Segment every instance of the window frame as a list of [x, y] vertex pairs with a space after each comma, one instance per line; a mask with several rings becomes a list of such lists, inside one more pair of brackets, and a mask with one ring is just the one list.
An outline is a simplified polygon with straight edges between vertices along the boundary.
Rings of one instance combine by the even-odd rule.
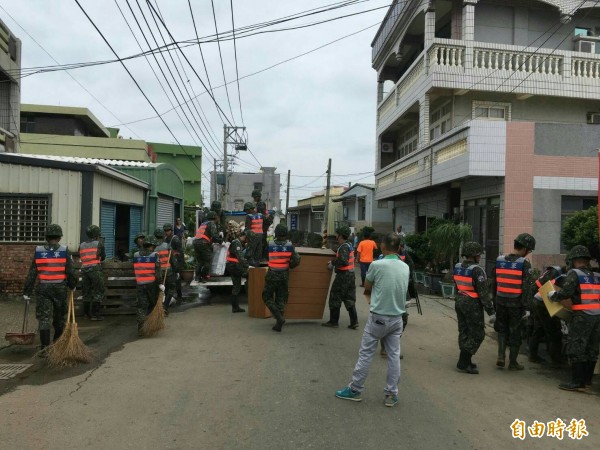
[[[4, 193], [0, 193], [0, 243], [41, 243], [45, 242], [45, 233], [47, 226], [51, 223], [52, 205], [52, 194], [48, 193], [36, 194], [26, 193], [22, 194]], [[13, 214], [8, 214], [4, 203], [6, 199], [20, 201], [38, 201], [45, 202], [45, 210], [43, 215], [38, 212], [29, 212], [29, 216], [45, 217], [45, 220], [40, 220], [26, 219], [26, 212], [20, 212], [21, 205], [17, 203], [17, 209], [19, 209], [19, 214], [16, 220], [12, 218]], [[35, 234], [31, 231], [27, 231], [27, 227], [36, 227], [37, 231]], [[12, 204], [8, 207], [12, 208]]]
[[[508, 102], [495, 102], [475, 100], [472, 103], [472, 114], [471, 119], [473, 120], [482, 119], [480, 120], [503, 121], [512, 121], [512, 104]], [[504, 117], [500, 118], [496, 117], [490, 117], [490, 111], [493, 109], [504, 110]], [[487, 116], [476, 115], [476, 109], [487, 109]]]

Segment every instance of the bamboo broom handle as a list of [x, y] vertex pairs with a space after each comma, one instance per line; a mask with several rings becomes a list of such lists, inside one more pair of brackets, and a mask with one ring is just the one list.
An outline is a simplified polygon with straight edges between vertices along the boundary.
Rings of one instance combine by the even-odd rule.
[[[166, 279], [168, 271], [168, 267], [166, 268], [165, 269], [165, 273], [163, 279], [163, 286], [166, 283]], [[172, 250], [170, 248], [168, 256], [167, 264], [170, 264], [170, 258]]]

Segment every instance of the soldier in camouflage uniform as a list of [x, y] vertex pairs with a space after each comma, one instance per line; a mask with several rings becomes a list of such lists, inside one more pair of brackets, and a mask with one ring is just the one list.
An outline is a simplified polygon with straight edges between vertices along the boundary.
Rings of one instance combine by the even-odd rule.
[[89, 239], [79, 245], [79, 252], [81, 263], [81, 270], [84, 313], [85, 317], [94, 321], [104, 320], [100, 314], [101, 306], [105, 296], [105, 281], [101, 263], [106, 257], [104, 244], [100, 238], [100, 228], [94, 224], [87, 227], [86, 233]]
[[329, 263], [335, 270], [336, 275], [332, 285], [329, 298], [330, 320], [321, 325], [327, 327], [338, 328], [341, 306], [343, 302], [349, 314], [350, 320], [349, 329], [358, 329], [358, 319], [355, 305], [356, 297], [354, 266], [354, 250], [352, 244], [347, 241], [351, 233], [349, 227], [343, 226], [336, 230], [336, 238], [339, 245], [337, 252], [336, 258]]
[[239, 224], [231, 219], [228, 224], [228, 235], [232, 238], [229, 246], [226, 258], [226, 269], [232, 280], [231, 304], [233, 313], [244, 312], [246, 311], [239, 306], [239, 296], [241, 292], [241, 284], [242, 278], [247, 278], [249, 265], [244, 255], [243, 250], [248, 238], [246, 232], [241, 233]]
[[262, 228], [263, 232], [262, 237], [262, 250], [261, 259], [266, 260], [268, 259], [267, 238], [267, 233], [269, 228], [273, 223], [274, 217], [268, 213], [267, 207], [265, 202], [259, 201], [257, 204], [256, 209], [257, 213], [263, 214], [263, 224]]
[[252, 199], [253, 198], [256, 208], [258, 207], [258, 203], [261, 202], [262, 194], [261, 190], [257, 189], [254, 189], [251, 194]]
[[457, 316], [459, 335], [458, 339], [460, 354], [457, 366], [459, 371], [471, 374], [479, 374], [477, 367], [472, 361], [472, 357], [478, 350], [485, 337], [484, 308], [493, 322], [495, 318], [495, 311], [489, 293], [484, 269], [478, 265], [484, 248], [477, 242], [467, 242], [463, 247], [462, 255], [466, 258], [454, 267], [453, 276], [457, 289], [458, 294], [455, 303], [455, 308]]
[[136, 252], [143, 250], [143, 246], [146, 236], [144, 232], [138, 232], [135, 237], [133, 245], [129, 251], [128, 256], [130, 261], [133, 261], [134, 256]]
[[152, 310], [156, 304], [159, 292], [165, 290], [164, 285], [160, 284], [161, 266], [158, 254], [154, 251], [157, 244], [156, 238], [153, 235], [144, 241], [144, 248], [134, 254], [134, 270], [136, 278], [137, 310], [136, 314], [138, 330], [138, 336], [143, 336], [142, 327], [146, 317]]
[[47, 243], [36, 247], [35, 253], [24, 286], [24, 299], [28, 301], [34, 289], [36, 278], [40, 281], [35, 289], [36, 299], [36, 316], [39, 326], [42, 355], [45, 355], [45, 350], [50, 344], [51, 325], [54, 329], [54, 342], [60, 337], [66, 324], [68, 307], [67, 298], [67, 287], [73, 291], [77, 285], [77, 280], [71, 255], [67, 247], [59, 244], [63, 234], [60, 225], [52, 224], [47, 227], [45, 235]]
[[172, 268], [175, 278], [175, 282], [177, 297], [177, 302], [181, 302], [182, 298], [182, 284], [181, 275], [184, 269], [184, 249], [180, 237], [173, 233], [173, 225], [168, 223], [163, 225], [163, 229], [165, 234], [165, 242], [169, 245], [172, 252], [173, 263], [171, 268]]
[[[531, 307], [533, 319], [533, 331], [529, 339], [529, 361], [535, 363], [544, 363], [545, 361], [538, 353], [540, 341], [544, 336], [548, 344], [552, 363], [557, 366], [561, 365], [562, 361], [562, 336], [561, 321], [557, 316], [551, 318], [540, 294], [536, 293], [533, 298]], [[549, 266], [540, 277], [536, 280], [535, 285], [539, 288], [549, 281], [558, 286], [562, 286], [565, 276], [563, 268], [556, 266]]]
[[212, 243], [221, 243], [222, 239], [219, 235], [217, 228], [218, 216], [213, 210], [206, 214], [206, 221], [201, 224], [196, 232], [195, 238], [193, 242], [193, 246], [195, 254], [196, 266], [196, 281], [206, 282], [210, 277], [210, 271], [213, 254]]
[[286, 239], [288, 229], [282, 224], [275, 226], [275, 236], [274, 241], [269, 242], [269, 267], [265, 277], [265, 286], [262, 295], [263, 300], [265, 304], [270, 310], [277, 322], [272, 328], [275, 331], [280, 332], [285, 321], [283, 317], [289, 294], [288, 289], [289, 270], [297, 267], [300, 263], [300, 256], [296, 251], [290, 241]]
[[513, 252], [508, 255], [502, 255], [497, 258], [495, 267], [490, 277], [492, 294], [495, 295], [496, 313], [497, 318], [494, 327], [498, 334], [498, 356], [496, 364], [499, 368], [505, 366], [505, 359], [506, 347], [509, 346], [509, 370], [523, 370], [524, 366], [517, 362], [521, 341], [522, 320], [530, 304], [534, 283], [532, 267], [526, 256], [534, 250], [536, 242], [533, 236], [527, 233], [521, 233], [514, 239]]
[[598, 358], [600, 342], [600, 274], [592, 271], [590, 266], [591, 254], [586, 246], [578, 245], [572, 248], [567, 256], [572, 264], [572, 269], [568, 271], [567, 275], [561, 290], [548, 293], [550, 300], [568, 305], [570, 300], [573, 317], [569, 324], [569, 331], [566, 352], [571, 362], [572, 370], [572, 382], [559, 384], [560, 389], [571, 391], [585, 391], [591, 387], [594, 370]]
[[217, 229], [218, 233], [225, 232], [226, 224], [226, 217], [221, 204], [220, 202], [215, 200], [211, 204], [210, 211], [214, 211], [219, 219], [216, 224], [217, 224]]
[[173, 269], [176, 262], [170, 246], [165, 240], [165, 233], [163, 228], [157, 228], [154, 233], [157, 243], [155, 251], [158, 254], [161, 265], [161, 275], [159, 281], [165, 285], [165, 294], [163, 302], [163, 305], [166, 315], [168, 315], [168, 309], [171, 304], [171, 300], [175, 294], [176, 275]]
[[254, 206], [251, 202], [246, 202], [244, 206], [244, 210], [247, 214], [245, 220], [245, 230], [251, 230], [253, 234], [251, 240], [248, 244], [247, 257], [250, 265], [257, 267], [260, 265], [260, 261], [262, 257], [263, 235], [263, 230], [264, 216], [260, 213], [256, 213]]

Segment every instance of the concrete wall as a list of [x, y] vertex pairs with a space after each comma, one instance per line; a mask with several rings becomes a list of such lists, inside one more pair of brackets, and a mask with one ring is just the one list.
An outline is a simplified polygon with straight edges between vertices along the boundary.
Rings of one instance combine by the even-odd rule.
[[226, 204], [222, 207], [227, 210], [235, 210], [235, 200], [240, 200], [242, 205], [246, 202], [253, 202], [251, 195], [255, 183], [262, 183], [262, 200], [265, 201], [271, 210], [274, 206], [281, 210], [280, 185], [280, 174], [272, 172], [250, 173], [239, 173], [235, 172], [230, 174], [229, 181], [229, 193]]
[[395, 231], [398, 225], [402, 225], [404, 233], [414, 233], [416, 229], [416, 217], [417, 215], [416, 194], [408, 194], [394, 200], [395, 215], [393, 227]]

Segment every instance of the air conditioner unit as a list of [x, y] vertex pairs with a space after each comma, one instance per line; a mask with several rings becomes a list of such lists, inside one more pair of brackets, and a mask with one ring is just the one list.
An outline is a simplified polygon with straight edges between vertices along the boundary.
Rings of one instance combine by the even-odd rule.
[[384, 153], [393, 153], [394, 149], [394, 147], [393, 143], [382, 143], [381, 146], [381, 152]]
[[591, 112], [587, 114], [587, 123], [590, 124], [600, 124], [600, 113], [595, 113]]
[[595, 53], [595, 42], [591, 41], [583, 40], [578, 40], [576, 43], [576, 51], [584, 53]]

